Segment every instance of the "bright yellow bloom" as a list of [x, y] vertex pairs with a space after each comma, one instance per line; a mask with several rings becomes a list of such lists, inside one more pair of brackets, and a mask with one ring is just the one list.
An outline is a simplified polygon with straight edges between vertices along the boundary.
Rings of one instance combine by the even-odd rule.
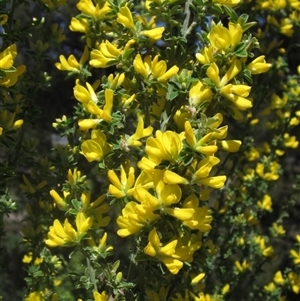
[[290, 249], [290, 254], [292, 258], [295, 265], [300, 265], [300, 251], [296, 252], [298, 251], [292, 249], [291, 251]]
[[78, 19], [74, 17], [72, 17], [69, 27], [70, 30], [74, 32], [78, 32], [87, 33], [89, 32], [89, 23], [87, 19], [81, 19], [83, 18]]
[[249, 269], [250, 268], [250, 264], [244, 259], [242, 262], [238, 261], [235, 261], [235, 266], [240, 273], [241, 273]]
[[128, 3], [126, 3], [126, 5], [121, 8], [120, 9], [117, 16], [117, 22], [121, 24], [126, 28], [131, 29], [135, 29], [135, 23], [134, 23], [132, 15], [130, 10], [128, 7]]
[[218, 147], [214, 144], [209, 142], [213, 141], [212, 137], [212, 133], [210, 133], [206, 135], [199, 140], [197, 141], [194, 131], [189, 121], [185, 121], [185, 136], [187, 144], [193, 149], [197, 152], [207, 155], [208, 155], [212, 156], [218, 149]]
[[[265, 164], [263, 163], [257, 163], [256, 168], [256, 173], [262, 178], [268, 181], [274, 181], [278, 179], [279, 177], [278, 171], [279, 171], [280, 166], [277, 162], [273, 161], [275, 162], [270, 162], [268, 166], [265, 166]], [[267, 171], [265, 171], [266, 168], [267, 167]]]
[[209, 156], [207, 158], [203, 159], [197, 164], [196, 169], [193, 175], [192, 176], [192, 181], [191, 179], [192, 184], [203, 185], [218, 189], [223, 187], [226, 180], [226, 176], [221, 176], [209, 177], [210, 172], [213, 167], [214, 166], [220, 162], [220, 161], [217, 157]]
[[25, 301], [45, 301], [44, 293], [42, 292], [31, 292], [28, 297], [25, 298]]
[[173, 240], [167, 244], [163, 246], [156, 231], [156, 228], [153, 228], [150, 232], [148, 236], [149, 241], [147, 245], [144, 249], [144, 253], [152, 257], [157, 257], [159, 261], [163, 262], [172, 274], [177, 274], [182, 267], [183, 266], [183, 262], [177, 259], [174, 259], [172, 255], [176, 254], [175, 253], [175, 249], [178, 241], [177, 240]]
[[94, 251], [101, 253], [105, 253], [109, 252], [113, 250], [113, 246], [106, 246], [107, 238], [107, 233], [105, 232], [101, 238], [100, 237], [99, 242], [97, 246], [95, 242], [92, 238], [88, 240], [88, 242], [89, 246], [93, 248]]
[[79, 62], [77, 60], [73, 54], [70, 55], [66, 61], [66, 58], [62, 55], [59, 56], [60, 62], [61, 63], [55, 63], [56, 68], [62, 71], [69, 71], [79, 73], [81, 68], [85, 64], [88, 59], [89, 55], [88, 47], [86, 46], [85, 45], [84, 51], [81, 58]]
[[[9, 87], [13, 86], [17, 81], [19, 76], [23, 73], [24, 73], [26, 69], [26, 65], [22, 65], [12, 70], [10, 69], [13, 67], [15, 56], [16, 58], [17, 53], [17, 49], [16, 44], [13, 44], [8, 47], [2, 52], [0, 54], [0, 70], [4, 72], [6, 74], [0, 78], [0, 85], [5, 85], [3, 86]], [[10, 72], [6, 72], [6, 70], [8, 71]]]
[[271, 64], [266, 63], [265, 58], [266, 57], [262, 55], [253, 60], [252, 62], [247, 65], [247, 67], [250, 71], [252, 75], [254, 75], [264, 73], [268, 71], [270, 69], [271, 65]]
[[156, 164], [159, 164], [163, 160], [171, 161], [172, 162], [176, 161], [182, 148], [183, 148], [182, 139], [179, 134], [171, 131], [162, 132], [158, 130], [156, 133], [156, 137], [149, 137], [146, 142], [146, 152], [150, 160]]
[[122, 164], [121, 166], [120, 179], [116, 175], [115, 171], [111, 170], [108, 171], [108, 177], [110, 181], [112, 184], [109, 185], [109, 193], [115, 197], [118, 198], [122, 198], [126, 196], [132, 196], [134, 189], [133, 187], [135, 182], [134, 168], [130, 166], [128, 173], [128, 177]]
[[269, 211], [273, 210], [272, 209], [272, 200], [270, 196], [266, 194], [265, 194], [262, 199], [262, 200], [257, 202], [258, 207], [259, 207], [264, 210]]
[[125, 74], [123, 73], [117, 73], [115, 76], [112, 74], [109, 75], [107, 79], [108, 88], [112, 90], [115, 90], [122, 85], [125, 79]]
[[117, 46], [111, 43], [107, 40], [106, 41], [101, 43], [98, 47], [97, 49], [93, 49], [91, 53], [91, 56], [90, 65], [95, 68], [104, 68], [117, 64], [119, 61], [119, 59], [123, 52], [123, 48], [117, 48]]
[[91, 139], [85, 140], [81, 145], [81, 151], [80, 153], [84, 155], [89, 162], [102, 160], [104, 156], [105, 155], [110, 151], [110, 147], [106, 142], [106, 136], [99, 130], [92, 130], [91, 137]]
[[213, 3], [216, 3], [221, 5], [225, 5], [230, 7], [234, 7], [238, 5], [240, 2], [240, 0], [213, 0]]
[[138, 118], [138, 123], [136, 127], [136, 132], [128, 138], [126, 139], [125, 137], [123, 140], [124, 142], [123, 147], [124, 149], [129, 151], [128, 146], [137, 147], [138, 147], [142, 146], [142, 142], [138, 141], [143, 138], [151, 135], [153, 130], [153, 127], [149, 126], [146, 128], [144, 128], [144, 120], [143, 116], [140, 115]]
[[161, 39], [163, 33], [165, 29], [164, 27], [157, 27], [155, 28], [141, 31], [140, 34], [145, 36], [149, 38], [152, 42], [155, 42]]
[[112, 8], [110, 6], [108, 1], [101, 1], [102, 5], [97, 3], [96, 6], [94, 4], [92, 0], [80, 0], [77, 4], [77, 8], [84, 14], [89, 15], [94, 18], [99, 19], [103, 19], [107, 18], [106, 14], [112, 11]]
[[295, 294], [299, 294], [300, 290], [300, 274], [296, 274], [295, 272], [290, 272], [288, 275], [288, 279], [292, 288], [292, 289]]
[[118, 235], [122, 237], [126, 237], [135, 233], [139, 232], [142, 228], [147, 226], [159, 218], [159, 215], [154, 214], [151, 207], [131, 201], [125, 205], [125, 206], [122, 210], [122, 216], [117, 217], [117, 223], [120, 229], [117, 232]]
[[53, 226], [50, 226], [48, 234], [48, 238], [45, 242], [49, 247], [66, 246], [74, 245], [82, 239], [85, 235], [87, 231], [92, 227], [93, 221], [91, 217], [87, 217], [83, 212], [79, 212], [76, 216], [76, 224], [77, 232], [69, 222], [68, 219], [65, 219], [63, 226], [58, 219], [54, 220]]
[[214, 62], [215, 61], [214, 56], [214, 48], [211, 46], [207, 47], [205, 47], [202, 52], [203, 53], [197, 53], [196, 56], [197, 60], [202, 64], [204, 65], [206, 64], [210, 64]]
[[105, 291], [104, 290], [101, 294], [98, 292], [94, 291], [93, 293], [94, 301], [109, 301], [108, 297]]
[[86, 120], [86, 119], [79, 121], [79, 126], [81, 126], [83, 130], [89, 129], [94, 127], [103, 120], [110, 122], [112, 117], [111, 118], [111, 113], [113, 105], [113, 101], [114, 91], [110, 89], [105, 89], [104, 93], [105, 99], [105, 104], [103, 109], [99, 108], [97, 104], [98, 104], [98, 98], [92, 86], [88, 83], [86, 83], [87, 89], [81, 85], [77, 82], [74, 88], [74, 94], [75, 98], [83, 104], [86, 111], [97, 116], [97, 119], [91, 119], [91, 121]]
[[53, 199], [59, 210], [66, 211], [68, 210], [68, 204], [65, 200], [70, 194], [69, 192], [65, 191], [63, 191], [64, 198], [60, 197], [58, 193], [53, 189], [50, 192], [50, 194]]
[[197, 82], [193, 84], [189, 91], [189, 104], [193, 107], [197, 107], [204, 102], [210, 102], [213, 96], [213, 94], [209, 87], [205, 86], [199, 79]]
[[176, 65], [172, 66], [168, 71], [166, 62], [162, 60], [158, 61], [159, 57], [157, 54], [152, 61], [152, 56], [148, 55], [146, 56], [143, 61], [140, 54], [137, 54], [134, 60], [133, 64], [134, 68], [137, 73], [141, 74], [145, 81], [146, 80], [151, 80], [152, 78], [157, 80], [161, 82], [165, 82], [166, 81], [178, 73], [179, 69]]
[[282, 275], [281, 271], [277, 271], [275, 274], [273, 279], [276, 284], [283, 285], [285, 281]]
[[251, 87], [246, 85], [239, 85], [227, 84], [230, 80], [234, 78], [242, 69], [242, 64], [240, 60], [235, 59], [228, 70], [224, 76], [220, 80], [219, 74], [219, 70], [218, 66], [213, 62], [207, 70], [207, 75], [214, 83], [220, 90], [221, 95], [222, 95], [232, 102], [239, 110], [245, 110], [252, 107], [252, 103], [250, 100], [245, 98], [250, 94]]
[[196, 230], [196, 229], [202, 232], [207, 232], [211, 230], [211, 226], [212, 218], [211, 212], [206, 206], [200, 207], [199, 206], [199, 199], [196, 195], [192, 194], [185, 199], [183, 204], [183, 208], [193, 208], [194, 210], [194, 214], [188, 219], [183, 222], [183, 224], [191, 229]]
[[95, 201], [91, 202], [91, 192], [89, 191], [84, 191], [81, 195], [80, 199], [82, 203], [81, 211], [89, 216], [91, 216], [95, 218], [94, 220], [93, 227], [94, 228], [104, 227], [108, 225], [110, 221], [110, 217], [109, 216], [103, 217], [103, 214], [109, 212], [110, 208], [108, 204], [104, 203], [105, 199], [105, 194], [100, 195]]
[[259, 236], [254, 237], [254, 242], [258, 244], [260, 248], [260, 250], [263, 256], [268, 257], [272, 256], [274, 252], [274, 250], [272, 246], [266, 246], [266, 241], [264, 237], [257, 235]]
[[234, 48], [241, 40], [243, 32], [241, 25], [239, 23], [235, 24], [236, 23], [229, 22], [229, 26], [228, 29], [222, 25], [220, 24], [215, 25], [211, 30], [208, 36], [210, 42], [213, 47], [217, 50], [225, 51], [226, 50], [232, 48]]

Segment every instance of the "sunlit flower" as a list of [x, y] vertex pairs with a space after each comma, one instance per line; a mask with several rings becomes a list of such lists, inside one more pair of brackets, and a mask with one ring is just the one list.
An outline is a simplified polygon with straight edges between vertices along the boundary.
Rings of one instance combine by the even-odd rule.
[[84, 64], [87, 62], [89, 55], [88, 47], [86, 45], [83, 53], [81, 57], [79, 63], [73, 54], [70, 55], [66, 61], [66, 58], [62, 55], [59, 56], [60, 62], [61, 63], [55, 63], [56, 68], [62, 71], [69, 71], [78, 73]]
[[129, 8], [128, 7], [128, 3], [126, 3], [126, 5], [121, 8], [120, 9], [117, 16], [117, 22], [121, 24], [126, 28], [130, 29], [134, 29], [135, 28], [135, 24], [133, 20], [132, 14]]
[[148, 237], [148, 244], [144, 249], [144, 253], [152, 257], [156, 257], [159, 261], [163, 262], [172, 274], [177, 274], [182, 267], [183, 266], [183, 262], [178, 259], [175, 259], [171, 256], [175, 254], [175, 249], [178, 241], [176, 239], [164, 245], [161, 242], [157, 233], [156, 228], [153, 228], [149, 234]]
[[151, 55], [147, 55], [142, 61], [142, 58], [140, 54], [137, 54], [134, 60], [133, 65], [134, 68], [137, 73], [141, 74], [145, 81], [146, 80], [151, 80], [151, 78], [155, 79], [161, 82], [167, 81], [169, 79], [173, 76], [176, 75], [179, 70], [179, 69], [176, 65], [172, 66], [168, 71], [167, 69], [167, 65], [165, 61], [164, 60], [158, 61], [159, 57], [157, 54], [153, 59], [153, 61]]
[[94, 301], [109, 301], [108, 297], [105, 291], [104, 291], [100, 294], [99, 292], [95, 291], [93, 293]]
[[110, 147], [109, 146], [106, 142], [106, 136], [99, 130], [92, 130], [91, 137], [91, 139], [85, 140], [81, 145], [81, 154], [83, 154], [89, 162], [96, 161], [103, 159], [104, 155], [108, 153], [110, 151]]
[[118, 177], [115, 172], [116, 171], [110, 170], [108, 172], [108, 177], [110, 181], [112, 184], [109, 185], [109, 190], [110, 194], [117, 198], [122, 198], [126, 196], [126, 195], [131, 196], [132, 196], [134, 189], [133, 187], [135, 182], [134, 167], [130, 166], [128, 171], [128, 175], [127, 176], [124, 168], [121, 164], [120, 179]]
[[83, 212], [79, 212], [76, 216], [76, 226], [77, 230], [76, 231], [70, 223], [69, 223], [68, 219], [65, 219], [63, 226], [58, 219], [54, 220], [53, 226], [50, 226], [48, 234], [48, 238], [45, 242], [49, 247], [66, 246], [74, 245], [80, 241], [85, 235], [87, 231], [92, 227], [93, 221], [91, 217], [87, 217]]
[[159, 218], [159, 215], [153, 213], [152, 208], [143, 204], [138, 204], [132, 201], [125, 205], [125, 206], [122, 210], [122, 215], [117, 218], [117, 223], [120, 229], [117, 232], [118, 235], [122, 237], [126, 237], [135, 233], [139, 232], [142, 228], [147, 226]]

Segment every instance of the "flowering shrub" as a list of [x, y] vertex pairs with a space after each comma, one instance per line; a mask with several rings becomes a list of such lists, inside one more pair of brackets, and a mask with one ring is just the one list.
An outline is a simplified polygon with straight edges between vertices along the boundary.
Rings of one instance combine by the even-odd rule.
[[[299, 1], [187, 0], [144, 1], [80, 0], [76, 2], [77, 15], [73, 15], [68, 25], [71, 32], [82, 38], [81, 53], [59, 54], [55, 64], [56, 71], [49, 75], [44, 61], [51, 58], [55, 49], [64, 53], [66, 36], [61, 24], [53, 23], [54, 16], [59, 13], [64, 16], [72, 6], [67, 1], [41, 0], [30, 3], [44, 13], [33, 18], [31, 26], [26, 27], [15, 16], [22, 3], [5, 1], [0, 6], [1, 51], [0, 56], [1, 105], [0, 109], [1, 179], [1, 214], [13, 215], [15, 210], [26, 211], [26, 217], [22, 223], [23, 266], [27, 273], [23, 297], [25, 301], [58, 300], [145, 300], [149, 301], [170, 300], [289, 300], [300, 293], [300, 233], [292, 219], [299, 194], [299, 170], [288, 164], [297, 156], [300, 115], [300, 62], [293, 56], [300, 34]], [[38, 143], [32, 140], [41, 91], [51, 92], [51, 77], [60, 72], [73, 80], [73, 109], [52, 121], [53, 128], [67, 142], [47, 148], [46, 153], [40, 153]], [[14, 197], [20, 191], [27, 204], [19, 209]], [[17, 64], [16, 59], [24, 50], [23, 64]], [[33, 63], [26, 62], [25, 53]]]

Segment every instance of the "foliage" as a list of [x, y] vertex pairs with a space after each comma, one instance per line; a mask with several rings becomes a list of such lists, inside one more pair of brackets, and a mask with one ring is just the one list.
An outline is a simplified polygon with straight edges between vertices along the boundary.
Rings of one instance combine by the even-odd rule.
[[[47, 0], [23, 1], [14, 0], [0, 2], [0, 166], [1, 170], [0, 189], [1, 240], [5, 234], [4, 223], [15, 217], [16, 212], [23, 214], [21, 247], [24, 251], [22, 265], [26, 272], [22, 297], [25, 301], [44, 300], [134, 300], [138, 301], [181, 300], [290, 300], [300, 293], [300, 235], [295, 214], [299, 192], [299, 171], [296, 167], [300, 114], [300, 63], [297, 57], [300, 33], [300, 5], [298, 0], [245, 1], [241, 0], [155, 0], [151, 1], [79, 0], [74, 8], [67, 0]], [[44, 119], [54, 127], [45, 134], [52, 138], [55, 132], [60, 134], [59, 143], [42, 144], [45, 138], [36, 128], [39, 118], [48, 114], [43, 109], [41, 95], [55, 95], [61, 105], [54, 120]], [[22, 9], [31, 10], [34, 16], [26, 20], [17, 16]], [[72, 97], [71, 109], [58, 115]], [[67, 75], [58, 91], [56, 87], [63, 73]], [[11, 298], [2, 286], [2, 298]], [[0, 251], [8, 256], [8, 246]], [[77, 41], [75, 49], [71, 36]], [[1, 269], [7, 268], [3, 259]], [[50, 126], [44, 122], [41, 128]], [[63, 25], [67, 21], [69, 30]]]

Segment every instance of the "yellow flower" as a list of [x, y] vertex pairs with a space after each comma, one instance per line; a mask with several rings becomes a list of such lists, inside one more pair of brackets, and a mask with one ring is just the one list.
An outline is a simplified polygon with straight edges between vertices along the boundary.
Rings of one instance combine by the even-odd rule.
[[[279, 177], [278, 171], [279, 171], [280, 166], [277, 162], [273, 161], [275, 162], [270, 162], [266, 167], [264, 163], [257, 163], [256, 169], [256, 173], [262, 178], [268, 181], [276, 181]], [[267, 171], [265, 171], [265, 170], [267, 166]]]
[[141, 74], [145, 81], [146, 80], [151, 80], [152, 78], [157, 80], [161, 82], [165, 82], [166, 81], [178, 73], [179, 69], [176, 65], [172, 66], [167, 72], [167, 66], [166, 62], [162, 60], [158, 62], [158, 55], [155, 56], [153, 60], [151, 60], [151, 56], [149, 55], [146, 56], [143, 61], [140, 54], [137, 54], [134, 60], [133, 65], [134, 68], [137, 73]]
[[88, 59], [89, 55], [88, 47], [86, 46], [85, 45], [84, 51], [81, 58], [79, 62], [77, 60], [73, 54], [70, 55], [66, 61], [66, 58], [62, 55], [59, 56], [60, 62], [61, 63], [55, 63], [56, 68], [62, 71], [67, 71], [76, 72], [76, 73], [80, 72], [81, 67], [85, 64]]
[[66, 211], [68, 210], [68, 204], [65, 200], [70, 194], [69, 192], [63, 191], [64, 198], [60, 197], [58, 193], [53, 189], [50, 192], [51, 197], [52, 197], [56, 204], [59, 210]]
[[90, 203], [91, 197], [91, 192], [89, 191], [84, 191], [81, 195], [81, 199], [80, 199], [82, 203], [81, 211], [89, 216], [91, 216], [95, 217], [93, 228], [95, 228], [104, 227], [108, 225], [110, 221], [110, 217], [109, 216], [103, 217], [103, 214], [109, 212], [110, 208], [108, 204], [107, 203], [103, 203], [105, 200], [105, 194], [100, 195], [95, 201], [91, 202]]
[[217, 157], [209, 156], [207, 158], [203, 159], [198, 163], [195, 171], [193, 174], [192, 179], [192, 183], [194, 184], [201, 185], [205, 185], [214, 188], [218, 189], [223, 187], [226, 180], [226, 176], [221, 176], [209, 177], [210, 172], [213, 167], [214, 166], [220, 162], [220, 161]]
[[104, 290], [101, 294], [98, 292], [94, 291], [93, 293], [94, 301], [107, 301], [109, 300], [107, 295], [105, 291]]
[[257, 202], [258, 207], [259, 207], [264, 210], [269, 211], [273, 210], [272, 209], [272, 201], [270, 196], [266, 194], [265, 194], [262, 199], [262, 200]]
[[126, 5], [121, 8], [120, 9], [117, 15], [117, 22], [121, 24], [126, 28], [131, 29], [135, 29], [135, 23], [134, 23], [132, 15], [130, 10], [128, 7], [128, 3], [126, 3]]
[[244, 259], [242, 262], [238, 261], [235, 261], [235, 266], [240, 273], [241, 273], [249, 269], [250, 268], [250, 264]]
[[241, 40], [243, 32], [241, 25], [239, 23], [235, 24], [236, 23], [229, 22], [229, 27], [228, 29], [222, 25], [220, 24], [215, 25], [211, 30], [208, 36], [210, 42], [213, 47], [218, 50], [224, 51], [231, 48], [235, 47]]
[[196, 195], [192, 194], [191, 195], [187, 197], [184, 201], [183, 206], [183, 208], [193, 208], [194, 210], [194, 214], [188, 219], [183, 222], [183, 224], [191, 229], [196, 230], [196, 229], [202, 232], [207, 232], [211, 230], [211, 226], [212, 218], [211, 212], [206, 206], [200, 207], [199, 206], [199, 200]]
[[106, 120], [104, 121], [110, 122], [112, 117], [111, 118], [111, 113], [113, 105], [113, 101], [114, 91], [110, 89], [105, 89], [104, 94], [105, 100], [105, 104], [103, 109], [99, 108], [97, 104], [98, 104], [98, 98], [92, 86], [88, 83], [86, 83], [87, 89], [79, 84], [77, 80], [76, 86], [74, 88], [74, 94], [75, 98], [83, 104], [86, 111], [97, 116], [97, 119], [92, 119], [89, 121], [85, 119], [80, 121], [79, 120], [79, 124], [82, 128], [84, 130], [96, 127], [97, 124], [101, 122], [101, 120]]
[[212, 137], [213, 137], [212, 133], [210, 133], [204, 136], [199, 140], [197, 141], [194, 131], [189, 121], [185, 121], [185, 136], [187, 144], [193, 149], [197, 152], [207, 155], [208, 155], [212, 156], [218, 149], [218, 147], [213, 143], [209, 143], [213, 141]]
[[77, 8], [84, 14], [89, 15], [97, 19], [103, 19], [107, 18], [106, 14], [113, 10], [112, 9], [110, 6], [108, 1], [105, 1], [99, 2], [103, 4], [102, 5], [97, 3], [96, 6], [94, 5], [92, 0], [80, 0], [77, 4]]
[[151, 135], [152, 131], [153, 131], [153, 127], [149, 126], [146, 128], [144, 128], [144, 121], [143, 116], [140, 115], [138, 118], [138, 123], [136, 127], [136, 132], [128, 138], [123, 138], [124, 144], [123, 143], [123, 148], [128, 151], [129, 151], [128, 146], [137, 147], [139, 147], [143, 144], [139, 140], [150, 135]]
[[100, 239], [99, 238], [99, 242], [98, 247], [95, 242], [92, 238], [88, 240], [88, 243], [93, 249], [101, 254], [101, 253], [105, 253], [109, 252], [113, 250], [113, 246], [106, 246], [107, 238], [107, 234], [106, 231]]
[[177, 240], [173, 240], [167, 244], [163, 246], [156, 231], [156, 228], [153, 228], [150, 232], [148, 236], [148, 241], [149, 241], [147, 245], [144, 249], [144, 253], [152, 257], [156, 257], [162, 262], [163, 262], [172, 274], [177, 274], [182, 267], [183, 266], [183, 262], [179, 260], [172, 257], [175, 253], [175, 249], [178, 241]]
[[164, 27], [163, 27], [152, 28], [154, 29], [145, 30], [141, 31], [140, 34], [145, 36], [149, 38], [152, 42], [155, 42], [161, 39], [163, 33], [165, 29]]
[[4, 23], [5, 25], [8, 19], [8, 15], [4, 14], [1, 14], [0, 17], [0, 26], [4, 25]]
[[72, 17], [69, 27], [70, 30], [74, 32], [79, 32], [88, 33], [89, 31], [89, 23], [87, 19], [81, 19], [83, 18], [77, 19], [74, 17]]
[[118, 198], [122, 198], [126, 196], [132, 196], [134, 189], [133, 187], [135, 182], [134, 168], [130, 166], [128, 173], [128, 177], [122, 164], [121, 166], [120, 179], [116, 175], [115, 171], [111, 170], [108, 171], [108, 177], [112, 184], [109, 185], [109, 193], [115, 197]]
[[25, 301], [45, 301], [44, 293], [43, 292], [39, 292], [35, 291], [37, 292], [31, 292], [28, 297], [25, 298]]
[[273, 279], [276, 284], [283, 285], [285, 281], [282, 275], [281, 271], [277, 271], [275, 274]]
[[252, 62], [247, 65], [247, 67], [250, 71], [252, 75], [260, 74], [266, 72], [270, 69], [271, 65], [271, 64], [266, 63], [265, 58], [266, 57], [262, 55], [253, 60]]
[[221, 5], [225, 5], [230, 7], [234, 7], [238, 5], [240, 2], [240, 0], [213, 0], [213, 3], [216, 3]]
[[218, 66], [214, 63], [211, 64], [207, 70], [207, 75], [215, 84], [220, 90], [221, 95], [222, 95], [232, 102], [239, 110], [245, 110], [252, 107], [252, 102], [248, 99], [244, 98], [250, 94], [251, 87], [246, 85], [239, 85], [227, 84], [230, 80], [234, 78], [242, 69], [242, 64], [240, 60], [235, 59], [228, 70], [224, 76], [220, 80], [219, 74], [219, 70]]
[[44, 242], [50, 247], [65, 246], [69, 246], [75, 244], [81, 240], [85, 235], [87, 231], [92, 227], [93, 221], [91, 217], [87, 217], [83, 212], [79, 212], [76, 216], [76, 224], [77, 232], [69, 222], [68, 219], [65, 219], [63, 226], [58, 219], [54, 220], [53, 226], [50, 226], [48, 234], [48, 239]]
[[119, 59], [123, 52], [123, 48], [117, 48], [117, 46], [111, 43], [107, 40], [106, 41], [101, 43], [98, 47], [97, 49], [93, 49], [91, 53], [91, 56], [90, 65], [95, 68], [104, 68], [117, 64], [119, 61]]
[[179, 134], [171, 131], [162, 132], [158, 130], [156, 133], [156, 137], [149, 137], [146, 142], [146, 152], [150, 160], [157, 164], [158, 164], [163, 160], [174, 162], [178, 158], [179, 154], [183, 147], [182, 140]]
[[159, 215], [154, 214], [151, 207], [131, 201], [125, 205], [125, 206], [122, 210], [122, 216], [117, 217], [117, 223], [120, 229], [117, 232], [118, 235], [122, 237], [126, 237], [135, 233], [139, 232], [142, 228], [147, 226], [159, 218]]
[[290, 249], [290, 254], [293, 259], [294, 264], [296, 265], [300, 265], [300, 252], [292, 249], [291, 251]]
[[4, 111], [0, 112], [0, 125], [3, 133], [5, 131], [14, 130], [20, 128], [23, 124], [23, 119], [19, 119], [15, 120], [16, 118], [16, 114], [6, 110], [2, 110]]
[[99, 130], [92, 130], [91, 137], [91, 139], [85, 140], [81, 145], [81, 151], [80, 153], [84, 155], [89, 162], [102, 160], [104, 156], [105, 155], [110, 151], [110, 147], [109, 146], [106, 142], [106, 136]]
[[292, 289], [295, 294], [299, 294], [300, 290], [300, 274], [296, 274], [295, 272], [290, 272], [288, 275], [288, 279], [292, 288]]
[[209, 87], [205, 86], [199, 79], [197, 82], [193, 84], [189, 91], [189, 104], [193, 107], [197, 107], [204, 102], [210, 102], [213, 96], [213, 94]]
[[215, 61], [214, 56], [214, 48], [211, 46], [207, 47], [205, 47], [202, 52], [203, 53], [197, 53], [196, 56], [197, 60], [202, 64], [204, 65], [206, 64], [210, 64], [214, 62]]

